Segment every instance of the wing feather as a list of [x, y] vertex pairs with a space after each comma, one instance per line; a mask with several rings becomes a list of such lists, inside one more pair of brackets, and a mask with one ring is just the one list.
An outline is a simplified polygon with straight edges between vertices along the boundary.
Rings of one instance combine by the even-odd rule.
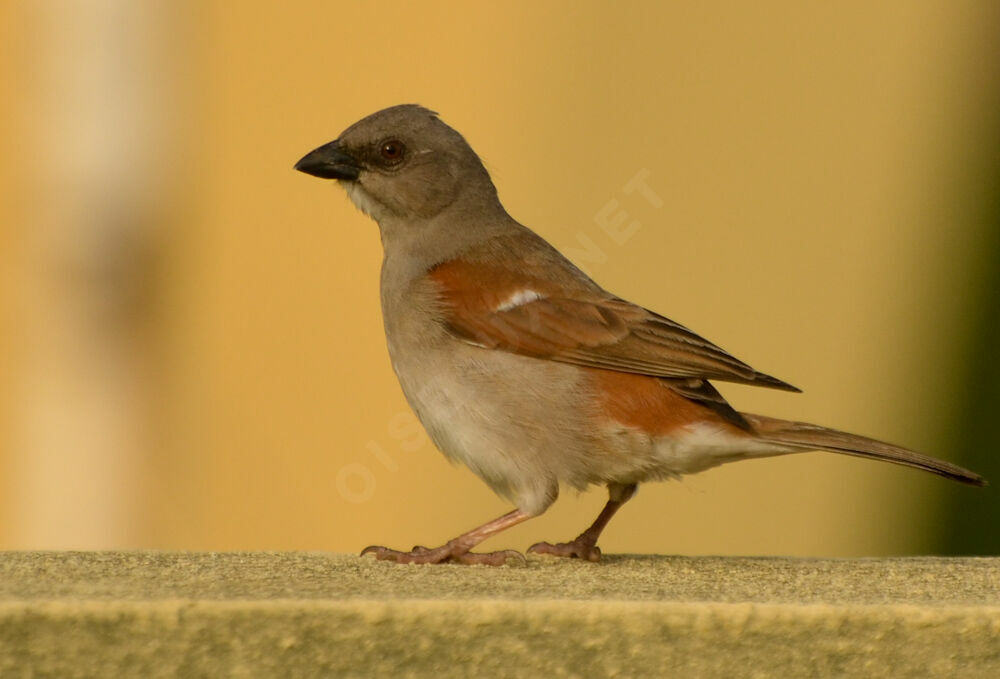
[[665, 378], [701, 378], [751, 384], [798, 392], [798, 388], [758, 371], [678, 323], [603, 291], [587, 279], [565, 275], [560, 277], [532, 275], [531, 269], [514, 271], [495, 262], [470, 263], [466, 260], [453, 260], [436, 266], [429, 274], [439, 289], [443, 321], [454, 335], [476, 345], [585, 366]]

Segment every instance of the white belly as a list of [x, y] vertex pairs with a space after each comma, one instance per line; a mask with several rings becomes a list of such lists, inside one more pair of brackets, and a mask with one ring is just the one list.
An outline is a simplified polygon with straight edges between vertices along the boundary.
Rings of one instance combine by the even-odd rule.
[[540, 512], [557, 497], [559, 482], [585, 486], [573, 458], [594, 446], [583, 435], [580, 409], [576, 407], [576, 373], [571, 366], [476, 347], [451, 339], [434, 351], [413, 357], [393, 351], [393, 365], [407, 399], [437, 447], [450, 459], [463, 463], [497, 492], [528, 512]]

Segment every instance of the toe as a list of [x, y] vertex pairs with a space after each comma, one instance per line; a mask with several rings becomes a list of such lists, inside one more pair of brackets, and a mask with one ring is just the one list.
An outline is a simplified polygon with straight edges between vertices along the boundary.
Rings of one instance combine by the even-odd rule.
[[527, 553], [544, 554], [554, 554], [554, 547], [551, 543], [544, 542], [539, 542], [532, 545], [526, 550]]
[[518, 562], [523, 565], [527, 563], [525, 557], [515, 550], [505, 550], [489, 553], [476, 553], [468, 552], [451, 557], [453, 561], [467, 565], [477, 565], [500, 566], [506, 565], [511, 562]]
[[434, 550], [425, 548], [415, 549], [409, 552], [403, 552], [380, 546], [372, 546], [365, 548], [361, 553], [361, 557], [372, 553], [378, 561], [390, 561], [401, 564], [430, 564], [441, 563], [449, 558], [450, 553], [442, 547]]
[[527, 552], [531, 553], [569, 558], [577, 558], [593, 562], [598, 562], [601, 558], [601, 550], [597, 546], [580, 542], [574, 541], [573, 542], [552, 544], [547, 542], [540, 542], [535, 544], [528, 548]]
[[380, 546], [370, 546], [361, 551], [361, 557], [370, 554], [380, 561], [390, 561], [401, 564], [424, 564], [457, 563], [472, 565], [478, 565], [501, 566], [510, 563], [518, 562], [523, 565], [527, 563], [523, 555], [513, 550], [509, 550], [487, 553], [475, 553], [464, 551], [458, 546], [450, 543], [441, 547], [431, 549], [418, 545], [408, 552], [399, 551]]

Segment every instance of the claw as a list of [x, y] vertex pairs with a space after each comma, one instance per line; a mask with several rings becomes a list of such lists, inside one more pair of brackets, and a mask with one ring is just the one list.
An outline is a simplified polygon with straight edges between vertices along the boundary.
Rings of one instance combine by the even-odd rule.
[[527, 559], [523, 554], [515, 550], [503, 550], [502, 554], [505, 554], [505, 562], [509, 563], [511, 559], [520, 566], [527, 566]]

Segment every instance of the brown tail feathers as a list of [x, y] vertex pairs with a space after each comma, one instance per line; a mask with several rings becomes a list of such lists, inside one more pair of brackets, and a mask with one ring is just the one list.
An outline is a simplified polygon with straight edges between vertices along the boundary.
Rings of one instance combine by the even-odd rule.
[[960, 466], [884, 442], [811, 424], [788, 421], [758, 415], [743, 413], [745, 418], [763, 440], [808, 450], [820, 450], [889, 462], [924, 470], [963, 483], [975, 486], [984, 486], [988, 483], [983, 477]]

